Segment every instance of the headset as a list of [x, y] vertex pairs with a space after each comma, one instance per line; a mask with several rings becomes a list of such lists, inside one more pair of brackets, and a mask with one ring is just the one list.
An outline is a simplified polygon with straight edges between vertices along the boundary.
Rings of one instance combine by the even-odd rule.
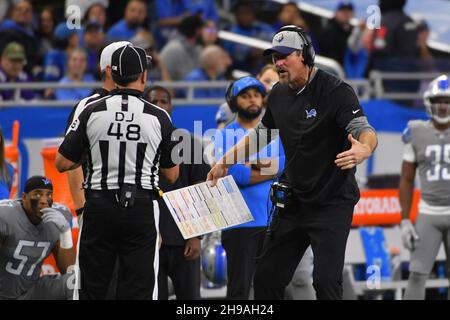
[[310, 38], [302, 28], [292, 25], [288, 25], [290, 26], [285, 26], [279, 29], [276, 33], [277, 34], [284, 31], [289, 31], [296, 32], [301, 38], [303, 42], [304, 46], [302, 49], [298, 48], [298, 49], [302, 51], [302, 54], [304, 58], [304, 63], [309, 66], [311, 67], [314, 65], [315, 55], [315, 51], [313, 46], [312, 45]]
[[233, 113], [236, 113], [238, 110], [237, 100], [237, 96], [243, 91], [249, 88], [255, 88], [259, 90], [264, 97], [266, 94], [266, 90], [264, 86], [260, 81], [253, 77], [249, 76], [244, 76], [230, 83], [227, 88], [225, 98], [228, 105]]

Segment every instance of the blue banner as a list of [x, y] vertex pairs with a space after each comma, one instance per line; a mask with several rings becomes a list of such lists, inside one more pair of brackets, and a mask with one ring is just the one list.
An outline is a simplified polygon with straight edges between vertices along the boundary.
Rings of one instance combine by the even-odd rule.
[[[29, 175], [30, 163], [37, 157], [41, 157], [41, 154], [30, 154], [36, 153], [36, 149], [29, 150], [24, 142], [26, 140], [36, 140], [61, 136], [64, 134], [67, 119], [71, 111], [72, 107], [58, 108], [43, 107], [30, 108], [14, 107], [0, 109], [0, 124], [3, 129], [6, 139], [11, 139], [12, 128], [14, 120], [20, 121], [20, 131], [19, 148], [21, 156], [21, 167], [22, 169], [20, 186], [22, 186]], [[425, 111], [407, 108], [393, 102], [385, 100], [370, 100], [361, 103], [370, 122], [378, 132], [390, 132], [401, 133], [406, 126], [407, 122], [412, 119], [427, 119]], [[183, 128], [195, 133], [199, 134], [216, 127], [215, 118], [218, 106], [176, 106], [171, 117], [176, 128]], [[197, 130], [194, 130], [194, 121], [201, 121], [201, 126], [197, 125]], [[369, 161], [369, 174], [371, 171], [371, 161]], [[30, 172], [34, 174], [37, 172]]]

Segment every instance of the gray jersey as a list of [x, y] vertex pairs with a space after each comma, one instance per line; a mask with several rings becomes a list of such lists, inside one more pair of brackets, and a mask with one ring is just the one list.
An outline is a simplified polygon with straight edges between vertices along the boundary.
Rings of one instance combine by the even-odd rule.
[[[0, 299], [14, 299], [19, 297], [26, 293], [38, 280], [40, 275], [43, 260], [49, 256], [55, 244], [59, 239], [60, 231], [51, 223], [47, 224], [41, 223], [36, 226], [30, 222], [23, 208], [20, 200], [6, 200], [0, 202]], [[71, 212], [64, 206], [54, 203], [53, 208], [58, 209], [70, 223], [72, 216]]]
[[421, 187], [421, 196], [426, 203], [432, 206], [450, 206], [450, 128], [443, 132], [438, 131], [433, 125], [431, 121], [415, 120], [409, 122], [407, 128], [403, 134], [403, 141], [407, 144], [411, 145], [413, 152], [409, 159], [405, 156], [403, 159], [417, 163]]

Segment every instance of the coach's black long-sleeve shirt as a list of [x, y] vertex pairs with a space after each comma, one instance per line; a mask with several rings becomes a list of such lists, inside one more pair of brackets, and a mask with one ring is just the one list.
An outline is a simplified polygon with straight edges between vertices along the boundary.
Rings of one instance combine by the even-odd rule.
[[345, 170], [338, 168], [334, 162], [338, 154], [351, 148], [351, 145], [347, 138], [348, 133], [346, 127], [352, 119], [364, 116], [363, 110], [352, 88], [343, 81], [324, 71], [318, 70], [314, 77], [303, 91], [292, 90], [287, 84], [276, 84], [268, 98], [267, 110], [262, 120], [264, 126], [271, 129], [278, 129], [286, 154], [285, 173], [300, 202], [315, 205], [325, 205], [337, 203], [344, 203], [355, 204], [359, 199], [359, 192], [355, 178], [355, 169]]

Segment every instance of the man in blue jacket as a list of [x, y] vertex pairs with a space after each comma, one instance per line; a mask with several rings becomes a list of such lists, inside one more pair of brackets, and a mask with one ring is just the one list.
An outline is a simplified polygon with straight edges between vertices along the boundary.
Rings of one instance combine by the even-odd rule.
[[[275, 140], [257, 155], [258, 163], [253, 158], [247, 160], [246, 164], [237, 164], [230, 167], [228, 173], [232, 175], [238, 186], [254, 218], [251, 222], [227, 229], [222, 232], [222, 243], [227, 255], [227, 299], [249, 299], [250, 290], [257, 261], [263, 242], [268, 221], [268, 196], [272, 180], [276, 178], [278, 173], [284, 167], [284, 154], [279, 140]], [[238, 114], [236, 120], [221, 130], [215, 140], [215, 154], [217, 160], [232, 146], [245, 136], [248, 130], [256, 127], [260, 120], [262, 109], [262, 102], [266, 92], [263, 84], [253, 77], [246, 76], [237, 80], [228, 88], [226, 97], [232, 111]], [[270, 159], [270, 162], [264, 161]]]

